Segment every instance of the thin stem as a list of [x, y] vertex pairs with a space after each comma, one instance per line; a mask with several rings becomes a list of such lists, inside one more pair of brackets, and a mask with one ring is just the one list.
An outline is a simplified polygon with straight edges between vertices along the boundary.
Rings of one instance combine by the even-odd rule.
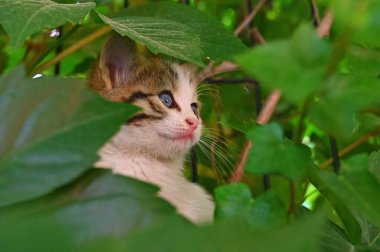
[[313, 25], [316, 27], [318, 27], [320, 23], [319, 11], [316, 3], [315, 0], [309, 0], [310, 10], [311, 15], [312, 17]]
[[262, 110], [262, 102], [261, 91], [261, 87], [259, 83], [257, 82], [253, 82], [254, 86], [255, 101], [256, 109], [256, 114], [259, 115]]
[[69, 37], [76, 31], [77, 31], [79, 27], [80, 26], [76, 25], [72, 28], [63, 36], [55, 43], [51, 46], [40, 56], [38, 58], [35, 62], [32, 63], [30, 67], [28, 67], [28, 73], [30, 76], [31, 71], [39, 64], [52, 52], [58, 48], [63, 42], [65, 40]]
[[338, 150], [337, 143], [336, 139], [334, 137], [330, 136], [330, 146], [332, 154], [333, 161], [333, 165], [335, 173], [338, 175], [339, 173], [340, 163]]
[[328, 10], [323, 18], [319, 24], [317, 28], [317, 35], [320, 37], [325, 37], [329, 35], [333, 20], [333, 13], [329, 10]]
[[105, 26], [92, 33], [71, 46], [62, 51], [61, 53], [57, 55], [52, 59], [33, 70], [31, 72], [29, 75], [33, 76], [38, 73], [42, 72], [50, 67], [54, 65], [61, 60], [66, 57], [98, 38], [108, 33], [112, 30], [109, 26]]
[[237, 164], [231, 177], [230, 178], [230, 182], [237, 182], [241, 181], [242, 177], [244, 176], [244, 172], [245, 166], [247, 159], [249, 151], [250, 150], [252, 146], [252, 142], [251, 141], [247, 141], [244, 148], [241, 156], [238, 163]]
[[253, 19], [261, 8], [265, 5], [266, 1], [267, 0], [261, 0], [249, 14], [240, 24], [235, 30], [234, 32], [235, 36], [237, 36], [251, 23]]
[[254, 27], [251, 31], [251, 40], [256, 42], [260, 44], [265, 44], [265, 42], [266, 42], [264, 38], [259, 31], [257, 27]]
[[251, 78], [233, 79], [229, 79], [225, 78], [221, 79], [215, 79], [207, 78], [202, 82], [204, 82], [208, 84], [245, 84], [243, 83], [256, 84], [257, 82], [257, 81]]
[[[344, 156], [362, 144], [366, 142], [370, 138], [373, 136], [377, 135], [380, 131], [380, 128], [376, 128], [354, 142], [342, 149], [338, 154], [338, 155], [340, 158]], [[333, 161], [332, 157], [321, 164], [320, 167], [321, 169], [325, 169], [329, 167], [333, 162]]]
[[281, 97], [281, 92], [278, 90], [274, 90], [269, 96], [266, 103], [264, 107], [261, 111], [258, 117], [257, 122], [257, 123], [262, 125], [267, 124], [271, 117], [279, 100]]

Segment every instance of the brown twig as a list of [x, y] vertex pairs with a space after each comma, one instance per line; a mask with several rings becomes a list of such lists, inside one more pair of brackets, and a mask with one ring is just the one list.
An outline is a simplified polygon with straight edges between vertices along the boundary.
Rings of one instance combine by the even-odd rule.
[[112, 30], [110, 26], [105, 26], [94, 32], [88, 36], [80, 40], [76, 43], [64, 50], [53, 58], [44, 64], [43, 64], [32, 71], [30, 75], [32, 76], [45, 70], [54, 65], [61, 60], [76, 51], [93, 41], [98, 38], [105, 35], [106, 34]]
[[[267, 123], [271, 117], [278, 102], [281, 97], [281, 91], [275, 89], [269, 96], [266, 103], [264, 107], [258, 116], [257, 123], [262, 125]], [[247, 158], [247, 154], [252, 146], [252, 144], [249, 140], [245, 145], [244, 149], [243, 149], [241, 157], [239, 161], [235, 167], [233, 174], [230, 179], [231, 182], [236, 182], [241, 180], [244, 174], [244, 171]], [[327, 11], [325, 15], [317, 29], [317, 35], [321, 37], [328, 35], [332, 24], [333, 17], [331, 11]], [[258, 30], [254, 28], [252, 31], [252, 35], [256, 37], [258, 42], [265, 43], [265, 40]], [[248, 22], [246, 25], [250, 23]]]
[[320, 23], [319, 11], [316, 3], [315, 0], [309, 0], [311, 16], [312, 16], [313, 24], [316, 27], [318, 27]]
[[266, 1], [267, 0], [261, 0], [249, 14], [249, 15], [245, 17], [245, 18], [235, 30], [234, 32], [235, 36], [238, 36], [244, 29], [245, 28], [251, 23], [253, 19], [261, 8], [265, 5]]
[[211, 63], [199, 74], [197, 78], [198, 82], [200, 82], [207, 78], [211, 77], [218, 74], [228, 72], [234, 71], [238, 69], [238, 66], [235, 64], [229, 61], [223, 61], [221, 64], [215, 67], [213, 67], [213, 62], [209, 62]]
[[[201, 81], [206, 78], [222, 73], [232, 71], [234, 71], [238, 69], [237, 65], [233, 63], [228, 61], [224, 61], [218, 66], [214, 67], [214, 63], [212, 60], [205, 69], [199, 74], [198, 73], [197, 81]], [[238, 36], [243, 30], [243, 29], [251, 23], [253, 19], [261, 8], [263, 7], [266, 2], [266, 0], [261, 0], [250, 13], [238, 26], [235, 30], [234, 32], [235, 36]]]
[[251, 36], [253, 40], [260, 44], [264, 44], [265, 43], [265, 39], [264, 38], [259, 31], [257, 27], [254, 27], [251, 31]]
[[263, 125], [267, 123], [271, 117], [279, 100], [281, 97], [281, 92], [278, 90], [274, 90], [269, 96], [267, 101], [264, 107], [258, 117], [257, 122], [258, 124]]
[[317, 35], [320, 37], [325, 37], [329, 35], [330, 31], [333, 21], [333, 14], [331, 10], [327, 10], [323, 18], [317, 28]]
[[[262, 125], [267, 123], [271, 117], [278, 102], [281, 96], [281, 92], [279, 90], [275, 90], [270, 94], [264, 107], [260, 113], [257, 120], [257, 123]], [[240, 158], [238, 163], [237, 164], [234, 169], [234, 171], [230, 179], [231, 182], [236, 182], [241, 181], [242, 178], [244, 174], [244, 169], [246, 164], [247, 158], [249, 151], [252, 146], [252, 142], [251, 141], [247, 141], [243, 150]]]
[[[364, 143], [370, 138], [380, 133], [380, 128], [376, 128], [354, 142], [347, 146], [338, 153], [338, 156], [341, 157], [345, 156], [347, 154], [359, 146]], [[322, 163], [320, 166], [321, 169], [325, 169], [329, 167], [333, 162], [333, 160], [334, 159], [330, 158], [329, 159]]]
[[248, 155], [249, 151], [252, 146], [252, 142], [251, 141], [247, 141], [244, 148], [239, 161], [236, 166], [232, 175], [229, 181], [232, 183], [241, 181], [241, 180], [244, 175], [244, 170]]

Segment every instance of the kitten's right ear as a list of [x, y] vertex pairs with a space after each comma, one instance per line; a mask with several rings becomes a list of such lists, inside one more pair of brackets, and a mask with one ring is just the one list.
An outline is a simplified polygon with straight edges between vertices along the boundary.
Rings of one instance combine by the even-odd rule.
[[89, 80], [89, 85], [98, 92], [108, 98], [113, 98], [108, 95], [116, 92], [121, 87], [128, 84], [131, 80], [140, 60], [137, 50], [135, 42], [128, 38], [115, 33], [106, 41], [106, 42], [102, 49], [98, 63], [95, 69], [92, 73]]

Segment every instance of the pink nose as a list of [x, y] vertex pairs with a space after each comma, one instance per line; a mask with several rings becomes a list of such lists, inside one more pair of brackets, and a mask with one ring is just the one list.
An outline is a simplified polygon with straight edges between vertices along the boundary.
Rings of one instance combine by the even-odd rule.
[[198, 127], [199, 121], [198, 119], [193, 118], [189, 118], [185, 120], [187, 121], [186, 122], [192, 130], [194, 130]]

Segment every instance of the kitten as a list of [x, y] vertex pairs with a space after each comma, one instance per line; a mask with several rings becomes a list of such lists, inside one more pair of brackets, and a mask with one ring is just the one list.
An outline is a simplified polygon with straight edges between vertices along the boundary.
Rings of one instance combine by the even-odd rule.
[[195, 223], [209, 222], [213, 219], [214, 205], [210, 196], [199, 186], [186, 180], [183, 174], [184, 157], [191, 147], [195, 145], [200, 138], [202, 129], [202, 121], [199, 115], [199, 104], [195, 84], [192, 79], [192, 72], [188, 67], [176, 64], [172, 64], [156, 58], [145, 60], [138, 54], [135, 44], [129, 39], [115, 34], [107, 41], [102, 50], [98, 65], [91, 75], [89, 81], [89, 86], [106, 98], [113, 101], [126, 102], [139, 106], [143, 109], [127, 120], [120, 130], [100, 151], [100, 160], [95, 165], [96, 167], [111, 168], [115, 173], [125, 175], [160, 186], [159, 196], [174, 205], [180, 214]]

